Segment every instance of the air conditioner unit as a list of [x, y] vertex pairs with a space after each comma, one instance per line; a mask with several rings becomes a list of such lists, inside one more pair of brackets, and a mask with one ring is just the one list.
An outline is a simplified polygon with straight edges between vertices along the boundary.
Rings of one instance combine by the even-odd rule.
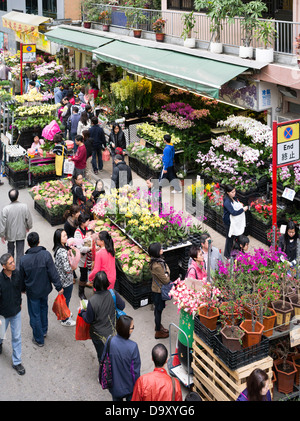
[[278, 123], [286, 122], [288, 121], [299, 120], [300, 118], [300, 114], [296, 114], [289, 113], [282, 115], [277, 115], [277, 117], [276, 118]]

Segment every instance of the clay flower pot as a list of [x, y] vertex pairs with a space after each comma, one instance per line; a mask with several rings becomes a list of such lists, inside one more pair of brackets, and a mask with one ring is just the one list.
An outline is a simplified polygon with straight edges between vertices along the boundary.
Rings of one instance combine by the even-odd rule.
[[215, 307], [210, 307], [207, 313], [207, 310], [208, 306], [204, 306], [199, 308], [199, 318], [201, 323], [211, 330], [215, 330], [216, 328], [217, 322], [219, 315], [219, 309]]
[[140, 29], [133, 29], [133, 36], [136, 38], [141, 38], [141, 36], [142, 30]]
[[257, 344], [261, 341], [262, 333], [264, 329], [264, 326], [260, 323], [256, 321], [255, 323], [254, 332], [252, 329], [252, 320], [245, 320], [240, 324], [240, 328], [245, 332], [245, 335], [243, 339], [243, 346], [246, 348]]
[[263, 323], [264, 327], [263, 334], [264, 336], [269, 337], [273, 335], [273, 330], [277, 316], [275, 310], [271, 308], [267, 309], [272, 313], [270, 316], [263, 316]]
[[300, 386], [300, 354], [297, 354], [292, 356], [292, 360], [297, 370], [295, 381], [296, 385]]
[[157, 33], [155, 34], [156, 38], [156, 41], [161, 42], [165, 41], [164, 40], [165, 34], [163, 33]]
[[274, 365], [277, 372], [277, 386], [278, 392], [288, 394], [293, 392], [294, 382], [297, 371], [293, 362], [287, 360], [286, 363], [287, 369], [285, 372], [283, 369], [283, 360], [281, 359], [276, 359], [278, 360], [274, 360]]
[[230, 325], [232, 324], [232, 317], [233, 315], [234, 325], [238, 325], [240, 320], [239, 319], [239, 313], [236, 311], [234, 311], [232, 315], [231, 310], [231, 309], [227, 302], [223, 302], [220, 306], [220, 313], [226, 318], [222, 321], [223, 325], [224, 323]]
[[225, 347], [232, 351], [237, 351], [241, 349], [242, 347], [242, 340], [245, 334], [238, 326], [234, 326], [226, 325], [221, 329], [220, 333], [222, 338], [222, 342]]
[[278, 300], [274, 302], [272, 302], [272, 307], [275, 311], [277, 316], [276, 319], [276, 323], [278, 327], [276, 327], [276, 330], [280, 331], [284, 331], [289, 330], [290, 323], [291, 317], [293, 311], [293, 307], [291, 303], [289, 301], [285, 301], [285, 305], [283, 309], [283, 300]]
[[289, 300], [291, 303], [293, 307], [294, 311], [293, 310], [293, 315], [298, 316], [300, 315], [300, 303], [299, 294], [295, 294], [295, 293], [288, 296]]

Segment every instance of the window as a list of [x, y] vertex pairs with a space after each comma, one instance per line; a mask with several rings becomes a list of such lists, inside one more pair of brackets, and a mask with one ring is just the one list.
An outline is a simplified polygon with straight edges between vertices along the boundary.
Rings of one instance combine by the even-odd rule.
[[57, 19], [57, 0], [43, 0], [43, 11], [42, 15], [46, 17], [50, 17], [54, 19]]
[[168, 0], [167, 3], [167, 8], [171, 10], [179, 10], [190, 11], [195, 10], [194, 4], [194, 0]]
[[26, 13], [29, 14], [33, 14], [38, 15], [38, 0], [26, 0]]
[[7, 0], [0, 0], [0, 11], [7, 11]]

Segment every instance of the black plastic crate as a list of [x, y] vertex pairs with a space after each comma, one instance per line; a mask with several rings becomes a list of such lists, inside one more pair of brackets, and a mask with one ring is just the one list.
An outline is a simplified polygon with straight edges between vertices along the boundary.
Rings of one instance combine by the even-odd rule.
[[211, 208], [207, 206], [204, 206], [204, 214], [206, 218], [204, 221], [204, 224], [208, 225], [210, 227], [215, 230], [216, 228], [216, 212]]
[[221, 335], [219, 334], [214, 336], [214, 343], [213, 350], [216, 356], [224, 362], [231, 370], [235, 370], [239, 368], [249, 364], [267, 357], [269, 354], [269, 339], [263, 335], [261, 341], [259, 344], [246, 348], [242, 348], [241, 350], [233, 351], [230, 350], [223, 345]]
[[28, 183], [28, 170], [16, 171], [7, 166], [5, 171], [7, 176], [13, 181], [11, 182], [18, 182], [26, 180], [27, 180]]
[[249, 234], [264, 244], [269, 245], [271, 244], [268, 240], [267, 236], [267, 232], [271, 227], [271, 223], [265, 224], [262, 222], [256, 219], [251, 215], [251, 217], [249, 221]]
[[201, 323], [199, 315], [196, 315], [194, 319], [194, 333], [202, 340], [211, 348], [213, 349], [215, 341], [215, 336], [216, 336], [218, 332], [218, 328], [214, 330], [211, 330]]
[[49, 222], [51, 226], [61, 225], [64, 224], [65, 220], [63, 216], [64, 215], [60, 215], [54, 216], [50, 214], [40, 205], [35, 201], [34, 202], [34, 209], [37, 210], [38, 213]]

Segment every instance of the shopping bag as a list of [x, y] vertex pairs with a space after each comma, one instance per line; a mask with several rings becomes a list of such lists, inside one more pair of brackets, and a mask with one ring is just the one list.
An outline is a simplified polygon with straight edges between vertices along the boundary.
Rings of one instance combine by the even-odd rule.
[[65, 320], [69, 318], [71, 314], [71, 313], [66, 303], [66, 299], [64, 295], [63, 294], [59, 294], [56, 298], [53, 304], [52, 309], [55, 314], [56, 314], [57, 318], [57, 320]]
[[106, 389], [110, 389], [112, 386], [112, 371], [110, 358], [109, 354], [110, 346], [110, 342], [112, 337], [110, 336], [107, 341], [107, 345], [106, 348], [105, 353], [102, 358], [100, 363], [99, 370], [98, 380], [104, 390]]
[[90, 324], [87, 324], [81, 316], [77, 315], [76, 323], [75, 338], [77, 340], [86, 340], [91, 339], [89, 331], [90, 329]]
[[105, 161], [109, 161], [110, 159], [110, 153], [108, 149], [104, 149], [106, 150], [102, 151], [102, 160]]
[[81, 256], [80, 250], [75, 247], [74, 247], [68, 250], [68, 259], [72, 270], [76, 270]]
[[64, 161], [64, 165], [63, 170], [64, 174], [71, 175], [73, 174], [75, 166], [75, 163], [72, 161], [70, 161], [66, 159]]

